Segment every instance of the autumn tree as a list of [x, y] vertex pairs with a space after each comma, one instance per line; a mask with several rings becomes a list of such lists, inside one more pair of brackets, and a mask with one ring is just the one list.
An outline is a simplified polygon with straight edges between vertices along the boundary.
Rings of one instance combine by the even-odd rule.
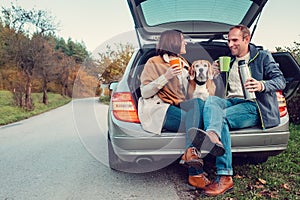
[[2, 23], [1, 22], [0, 20], [0, 66], [3, 66], [4, 62], [3, 55], [4, 55], [5, 39], [4, 40], [5, 36], [4, 31], [4, 27]]
[[[15, 31], [14, 39], [7, 41], [6, 47], [7, 51], [11, 51], [10, 58], [16, 62], [16, 64], [23, 73], [26, 79], [25, 86], [25, 108], [29, 110], [33, 109], [33, 106], [31, 98], [31, 92], [33, 72], [38, 63], [38, 55], [41, 50], [42, 52], [43, 46], [37, 41], [30, 37], [30, 35], [37, 35], [44, 36], [51, 33], [55, 33], [57, 26], [54, 22], [53, 18], [46, 11], [31, 9], [33, 10], [26, 10], [18, 6], [12, 4], [10, 8], [6, 8], [2, 7], [2, 12], [4, 20], [5, 25], [11, 29]], [[32, 34], [32, 28], [34, 29]]]
[[103, 53], [99, 53], [99, 57], [100, 57], [98, 60], [100, 79], [103, 83], [108, 83], [112, 81], [118, 81], [123, 75], [126, 67], [132, 55], [134, 50], [134, 46], [131, 44], [126, 43], [128, 44], [116, 44], [115, 49], [110, 46], [106, 46], [106, 51]]
[[17, 34], [14, 30], [7, 26], [4, 26], [0, 25], [0, 65], [2, 66], [10, 64], [14, 64], [14, 55], [17, 48], [14, 46], [17, 42], [16, 41], [16, 37], [19, 38], [23, 37], [23, 34], [19, 33]]
[[43, 37], [43, 36], [39, 34], [40, 35], [35, 35], [31, 38], [33, 46], [39, 50], [38, 53], [37, 51], [35, 57], [36, 63], [34, 68], [33, 69], [34, 77], [39, 79], [42, 83], [42, 87], [43, 95], [42, 101], [44, 104], [48, 104], [48, 97], [47, 93], [48, 89], [48, 83], [49, 83], [57, 79], [57, 78], [61, 72], [61, 71], [58, 58], [62, 56], [63, 53], [54, 50], [55, 44], [55, 40], [51, 37]]
[[56, 44], [55, 49], [60, 52], [64, 53], [64, 56], [60, 57], [59, 61], [60, 61], [61, 70], [62, 70], [60, 75], [59, 82], [60, 83], [62, 88], [61, 93], [64, 96], [72, 96], [73, 86], [79, 69], [83, 66], [86, 61], [90, 59], [90, 53], [87, 51], [85, 46], [83, 42], [79, 43], [80, 42], [75, 42], [70, 38], [66, 41], [62, 38], [56, 38]]
[[71, 86], [74, 81], [71, 80], [71, 74], [75, 71], [75, 67], [76, 63], [74, 58], [70, 56], [64, 55], [66, 54], [61, 54], [61, 55], [56, 57], [57, 61], [58, 62], [61, 70], [58, 79], [59, 83], [61, 86], [61, 95], [64, 96], [72, 96], [72, 88]]
[[19, 73], [19, 70], [14, 61], [14, 57], [11, 55], [15, 54], [16, 49], [15, 49], [13, 45], [8, 45], [13, 43], [15, 39], [15, 31], [12, 29], [0, 23], [0, 89], [3, 90], [10, 90], [14, 92], [14, 94], [18, 94], [19, 95], [14, 95], [15, 102], [14, 103], [19, 106], [21, 107], [24, 105], [23, 100], [23, 96], [25, 92], [24, 89], [23, 85], [21, 85], [21, 82], [24, 83], [23, 77], [21, 73]]
[[[32, 40], [40, 41], [40, 44], [43, 44], [41, 49], [37, 56], [37, 60], [38, 62], [35, 68], [35, 75], [40, 78], [41, 81], [43, 81], [42, 85], [43, 91], [43, 103], [48, 104], [47, 92], [48, 88], [48, 83], [58, 81], [61, 86], [61, 92], [62, 96], [72, 96], [73, 85], [76, 77], [72, 78], [72, 74], [77, 74], [79, 67], [83, 68], [82, 64], [83, 60], [87, 60], [88, 54], [83, 44], [74, 42], [69, 39], [67, 43], [61, 42], [65, 40], [59, 40], [54, 37], [42, 37], [39, 35], [32, 38]], [[72, 48], [69, 47], [70, 43], [72, 44]], [[70, 55], [66, 54], [67, 50]], [[70, 49], [72, 50], [70, 54]]]

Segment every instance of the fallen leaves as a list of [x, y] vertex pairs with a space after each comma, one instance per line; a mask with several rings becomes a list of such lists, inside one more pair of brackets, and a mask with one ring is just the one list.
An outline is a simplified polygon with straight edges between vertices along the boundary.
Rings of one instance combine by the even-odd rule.
[[279, 198], [278, 193], [278, 191], [273, 191], [265, 189], [266, 190], [263, 190], [256, 195], [262, 197], [262, 196], [264, 197], [268, 197], [273, 199], [277, 199]]
[[[276, 185], [272, 187], [273, 184], [269, 185], [268, 184], [267, 180], [261, 178], [247, 177], [249, 178], [255, 181], [251, 182], [248, 182], [246, 188], [247, 190], [252, 192], [252, 194], [260, 198], [265, 197], [263, 198], [280, 199], [280, 197], [279, 193], [284, 190], [288, 192], [292, 191], [291, 187], [289, 183], [284, 183], [276, 186]], [[243, 181], [246, 177], [245, 175], [240, 175], [238, 174], [233, 177], [237, 180]]]
[[258, 177], [258, 181], [262, 184], [265, 185], [267, 183], [266, 180], [259, 178]]
[[290, 185], [287, 183], [283, 184], [280, 186], [287, 191], [291, 191]]

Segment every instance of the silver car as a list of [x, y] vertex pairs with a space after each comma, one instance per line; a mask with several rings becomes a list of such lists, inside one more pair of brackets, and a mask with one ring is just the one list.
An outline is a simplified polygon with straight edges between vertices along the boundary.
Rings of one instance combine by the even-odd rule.
[[[161, 32], [168, 29], [175, 29], [180, 30], [184, 33], [187, 44], [187, 52], [184, 56], [190, 62], [199, 59], [205, 59], [212, 61], [223, 55], [229, 55], [230, 51], [227, 45], [227, 34], [230, 27], [237, 24], [243, 24], [251, 28], [256, 19], [260, 15], [267, 0], [246, 0], [242, 1], [224, 0], [216, 6], [215, 1], [207, 0], [199, 1], [147, 0], [127, 0], [133, 18], [139, 43], [139, 47], [133, 55], [120, 82], [111, 84], [112, 95], [108, 115], [108, 140], [109, 162], [111, 168], [128, 172], [145, 172], [162, 168], [177, 160], [183, 153], [185, 149], [185, 133], [162, 131], [161, 135], [156, 135], [143, 130], [139, 121], [137, 110], [137, 105], [140, 95], [140, 75], [147, 60], [155, 54], [155, 48]], [[241, 156], [255, 163], [265, 162], [271, 156], [279, 154], [287, 148], [289, 137], [289, 118], [285, 99], [291, 98], [299, 86], [300, 74], [300, 69], [298, 64], [288, 52], [277, 52], [272, 55], [278, 63], [287, 81], [286, 90], [277, 92], [281, 117], [280, 125], [266, 130], [256, 127], [231, 131], [233, 157]]]

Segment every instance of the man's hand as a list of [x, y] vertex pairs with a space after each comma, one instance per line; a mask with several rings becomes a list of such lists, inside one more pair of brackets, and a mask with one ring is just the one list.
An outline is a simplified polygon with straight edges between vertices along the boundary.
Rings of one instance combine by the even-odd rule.
[[249, 78], [248, 80], [247, 78], [245, 85], [244, 85], [246, 89], [250, 92], [261, 92], [263, 89], [262, 82], [258, 81], [257, 80], [253, 78]]

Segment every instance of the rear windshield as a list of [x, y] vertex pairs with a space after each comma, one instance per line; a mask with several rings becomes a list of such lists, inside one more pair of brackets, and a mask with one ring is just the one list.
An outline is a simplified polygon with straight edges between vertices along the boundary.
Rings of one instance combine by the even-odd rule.
[[145, 20], [148, 26], [153, 26], [166, 23], [182, 21], [206, 21], [229, 24], [231, 25], [240, 23], [253, 2], [249, 0], [188, 0], [149, 0], [141, 3], [141, 7], [144, 14]]

